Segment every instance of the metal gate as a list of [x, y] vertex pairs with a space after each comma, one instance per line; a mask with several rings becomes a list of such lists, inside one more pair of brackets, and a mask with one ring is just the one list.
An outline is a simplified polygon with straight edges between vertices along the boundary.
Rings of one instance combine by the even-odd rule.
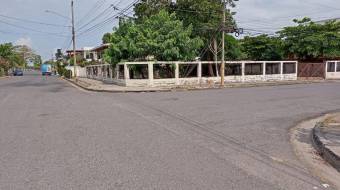
[[302, 63], [300, 62], [298, 66], [298, 77], [303, 78], [320, 78], [325, 79], [325, 63]]

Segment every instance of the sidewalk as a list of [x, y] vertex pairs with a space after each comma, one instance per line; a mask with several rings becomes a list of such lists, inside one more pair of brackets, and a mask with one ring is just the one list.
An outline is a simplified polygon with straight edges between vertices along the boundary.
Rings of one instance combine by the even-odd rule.
[[313, 130], [312, 134], [312, 138], [313, 144], [314, 146], [323, 158], [340, 172], [340, 114], [335, 114], [337, 115], [333, 116], [327, 118], [322, 122], [316, 125]]
[[[103, 92], [113, 92], [117, 93], [122, 92], [122, 93], [127, 92], [160, 92], [179, 91], [192, 90], [215, 89], [219, 89], [220, 87], [217, 83], [217, 85], [189, 86], [180, 86], [158, 87], [126, 87], [113, 84], [107, 84], [101, 81], [85, 78], [77, 78], [77, 82], [75, 79], [65, 79], [70, 82], [86, 90], [92, 91]], [[252, 87], [271, 86], [288, 85], [303, 84], [307, 84], [327, 82], [324, 80], [300, 80], [296, 81], [283, 81], [267, 82], [245, 83], [227, 83], [224, 88], [243, 88]]]

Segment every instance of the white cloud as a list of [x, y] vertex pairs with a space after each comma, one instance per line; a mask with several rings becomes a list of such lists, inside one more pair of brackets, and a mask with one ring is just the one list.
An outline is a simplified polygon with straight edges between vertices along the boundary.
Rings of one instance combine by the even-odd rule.
[[17, 45], [25, 45], [29, 47], [32, 47], [32, 42], [31, 38], [27, 37], [21, 37], [23, 38], [19, 38], [15, 43]]

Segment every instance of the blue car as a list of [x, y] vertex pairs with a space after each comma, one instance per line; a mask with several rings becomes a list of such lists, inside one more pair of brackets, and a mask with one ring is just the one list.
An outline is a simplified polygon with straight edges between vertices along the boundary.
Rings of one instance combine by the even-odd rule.
[[23, 71], [20, 69], [15, 69], [13, 72], [13, 76], [23, 76]]

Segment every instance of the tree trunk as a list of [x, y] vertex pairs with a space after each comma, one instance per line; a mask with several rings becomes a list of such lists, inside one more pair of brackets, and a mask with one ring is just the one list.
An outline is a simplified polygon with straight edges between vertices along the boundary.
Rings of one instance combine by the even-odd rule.
[[219, 71], [218, 66], [218, 48], [216, 36], [213, 40], [214, 46], [214, 58], [216, 73], [217, 77], [219, 77], [219, 74], [218, 69]]

